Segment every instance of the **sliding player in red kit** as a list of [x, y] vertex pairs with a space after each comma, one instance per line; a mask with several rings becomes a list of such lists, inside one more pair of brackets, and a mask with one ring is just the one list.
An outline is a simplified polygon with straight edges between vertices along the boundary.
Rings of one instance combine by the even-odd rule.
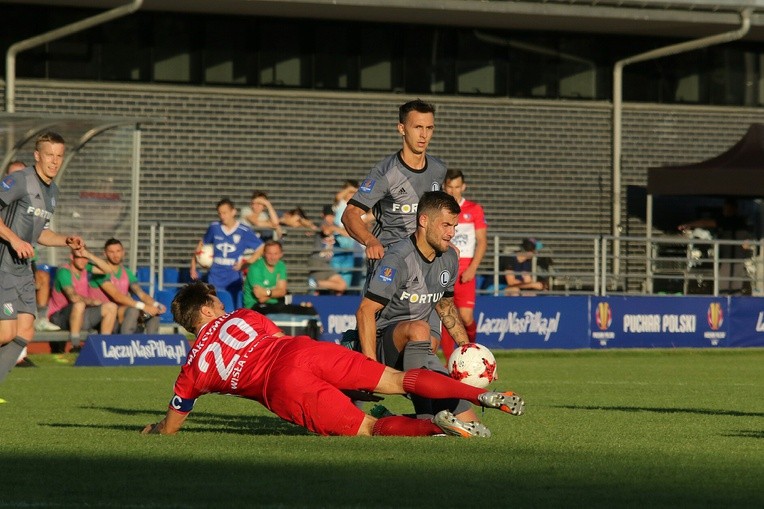
[[281, 418], [321, 435], [350, 435], [428, 436], [442, 434], [466, 437], [490, 435], [490, 431], [480, 423], [459, 421], [446, 409], [431, 419], [418, 419], [402, 416], [393, 416], [377, 419], [357, 408], [343, 390], [398, 394], [411, 393], [430, 398], [461, 398], [486, 408], [496, 408], [513, 415], [521, 415], [524, 409], [523, 399], [512, 392], [490, 392], [461, 383], [437, 373], [422, 369], [400, 372], [376, 362], [359, 353], [329, 342], [316, 341], [306, 336], [288, 337], [266, 317], [254, 311], [242, 309], [226, 315], [213, 287], [200, 281], [182, 287], [173, 301], [172, 310], [175, 321], [196, 334], [197, 338], [175, 384], [174, 394], [164, 420], [143, 428], [143, 434], [173, 434], [180, 430], [197, 397], [209, 393], [231, 394], [258, 401]]

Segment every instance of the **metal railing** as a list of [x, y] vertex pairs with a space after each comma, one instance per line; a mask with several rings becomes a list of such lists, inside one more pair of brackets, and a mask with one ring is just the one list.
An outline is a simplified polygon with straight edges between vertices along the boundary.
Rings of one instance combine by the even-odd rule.
[[[545, 244], [532, 255], [530, 278], [545, 283], [545, 289], [519, 293], [529, 295], [609, 295], [706, 294], [710, 295], [737, 294], [764, 295], [764, 240], [730, 240], [686, 238], [682, 236], [644, 237], [597, 235], [579, 235], [547, 233], [533, 235], [525, 234], [497, 234], [489, 237], [488, 251], [477, 273], [479, 295], [505, 295], [505, 275], [508, 259], [516, 255], [521, 240], [532, 236]], [[142, 224], [148, 228], [150, 278], [147, 282], [151, 290], [165, 288], [164, 267], [178, 264], [167, 263], [168, 258], [178, 259], [177, 252], [170, 258], [166, 248], [168, 238], [175, 237], [178, 230], [200, 231], [199, 225], [172, 222]], [[287, 235], [282, 239], [289, 276], [289, 288], [294, 293], [308, 292], [306, 259], [311, 255], [313, 240], [303, 230], [286, 228]], [[336, 270], [363, 275], [366, 266], [357, 267]], [[357, 293], [362, 289], [363, 277], [356, 277], [361, 283], [349, 287], [348, 292]], [[613, 248], [616, 244], [621, 247], [617, 256]], [[184, 259], [190, 259], [193, 243]]]

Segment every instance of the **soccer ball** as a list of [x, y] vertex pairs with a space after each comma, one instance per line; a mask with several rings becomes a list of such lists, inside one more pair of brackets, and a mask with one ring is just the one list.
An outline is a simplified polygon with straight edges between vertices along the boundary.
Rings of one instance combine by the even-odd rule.
[[206, 269], [212, 266], [213, 260], [213, 245], [209, 244], [204, 244], [199, 251], [195, 253], [197, 264], [201, 267]]
[[497, 378], [496, 364], [495, 357], [487, 347], [474, 343], [469, 343], [463, 346], [458, 346], [449, 357], [447, 366], [450, 376], [455, 379], [472, 386], [480, 388], [484, 388]]

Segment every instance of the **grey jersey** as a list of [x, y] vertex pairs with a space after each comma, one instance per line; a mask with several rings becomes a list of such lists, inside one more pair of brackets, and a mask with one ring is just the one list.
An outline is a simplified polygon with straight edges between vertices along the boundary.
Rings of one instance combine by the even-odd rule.
[[400, 151], [379, 162], [361, 183], [358, 190], [349, 203], [367, 211], [372, 209], [376, 221], [372, 232], [379, 240], [385, 249], [399, 240], [405, 238], [416, 230], [416, 215], [418, 202], [425, 192], [440, 190], [446, 173], [446, 165], [438, 158], [426, 154], [424, 169], [418, 170], [412, 169], [402, 161]]
[[365, 297], [385, 306], [377, 315], [376, 326], [378, 331], [401, 321], [420, 320], [429, 321], [435, 306], [440, 299], [453, 296], [455, 283], [458, 271], [458, 254], [451, 245], [446, 252], [436, 256], [432, 261], [426, 260], [416, 246], [413, 235], [409, 238], [391, 246], [379, 263], [369, 281]]
[[[58, 189], [55, 183], [47, 185], [40, 179], [33, 167], [28, 167], [22, 170], [6, 176], [0, 182], [0, 216], [5, 224], [9, 228], [24, 241], [35, 244], [43, 230], [48, 227], [54, 211], [58, 195]], [[19, 259], [9, 243], [3, 240], [0, 244], [0, 272], [23, 275], [30, 271], [28, 259]]]

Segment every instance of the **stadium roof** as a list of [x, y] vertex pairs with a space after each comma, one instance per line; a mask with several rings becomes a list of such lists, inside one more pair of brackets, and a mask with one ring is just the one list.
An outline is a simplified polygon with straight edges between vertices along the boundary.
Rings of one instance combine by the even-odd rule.
[[[484, 28], [544, 31], [569, 31], [686, 38], [700, 37], [728, 30], [739, 25], [738, 12], [745, 8], [762, 11], [753, 15], [749, 40], [764, 40], [764, 0], [466, 0], [144, 0], [141, 10], [195, 13], [251, 15], [287, 17], [464, 26]], [[41, 5], [110, 8], [125, 4], [128, 0], [4, 0], [12, 2]]]

